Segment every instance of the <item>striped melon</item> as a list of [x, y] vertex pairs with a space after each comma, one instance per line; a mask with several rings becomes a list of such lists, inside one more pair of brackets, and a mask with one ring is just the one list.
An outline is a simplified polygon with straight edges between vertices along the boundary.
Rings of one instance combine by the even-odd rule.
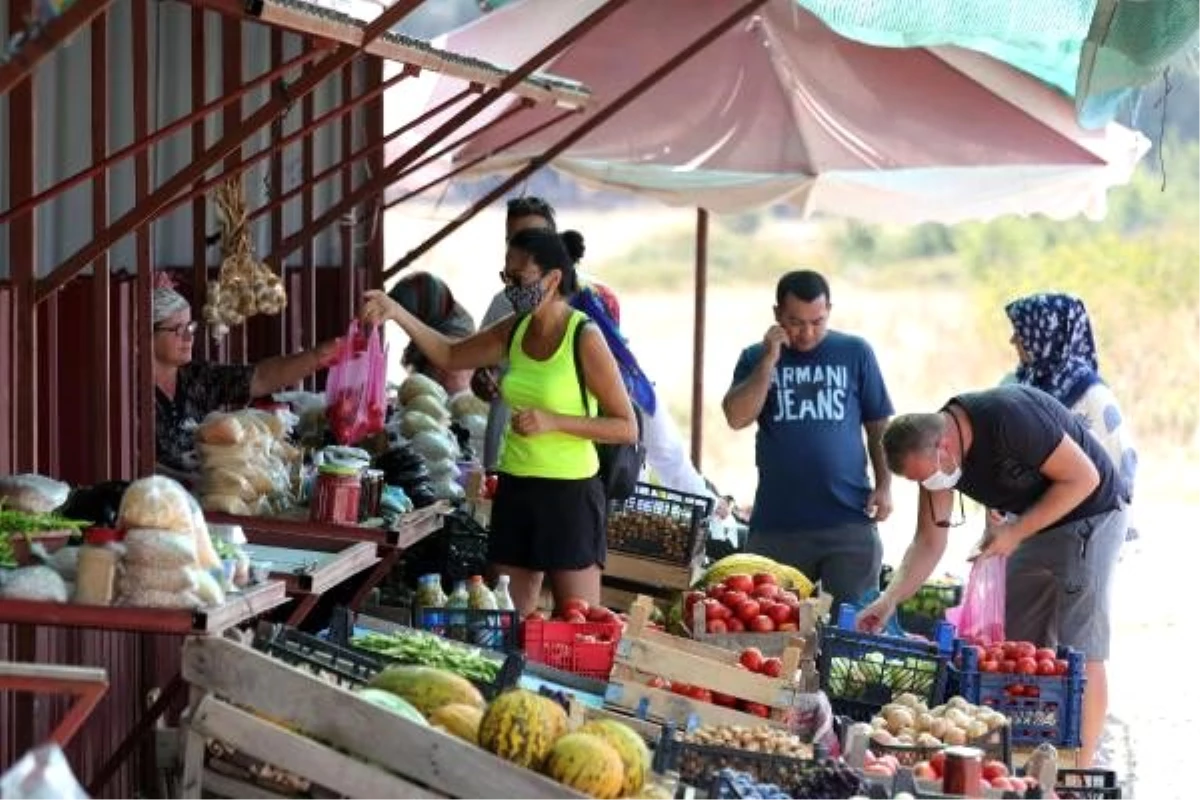
[[608, 800], [620, 796], [625, 779], [624, 767], [617, 750], [600, 737], [587, 733], [578, 732], [564, 735], [554, 744], [546, 763], [545, 774], [571, 788], [602, 800]]
[[368, 686], [389, 692], [409, 702], [426, 717], [442, 706], [457, 703], [483, 708], [485, 701], [477, 688], [466, 679], [444, 670], [421, 666], [393, 665], [387, 667], [371, 680]]
[[549, 754], [559, 730], [559, 720], [547, 699], [527, 690], [516, 689], [503, 693], [490, 704], [484, 714], [479, 729], [479, 745], [502, 758], [528, 768], [540, 768]]
[[651, 759], [649, 749], [641, 736], [629, 727], [615, 720], [592, 720], [580, 727], [577, 732], [597, 736], [614, 748], [621, 759], [624, 769], [624, 780], [621, 790], [621, 797], [634, 797], [643, 786], [650, 771]]
[[482, 710], [474, 706], [456, 703], [443, 706], [432, 713], [429, 718], [430, 723], [445, 730], [449, 733], [472, 744], [478, 745], [478, 734], [483, 714]]

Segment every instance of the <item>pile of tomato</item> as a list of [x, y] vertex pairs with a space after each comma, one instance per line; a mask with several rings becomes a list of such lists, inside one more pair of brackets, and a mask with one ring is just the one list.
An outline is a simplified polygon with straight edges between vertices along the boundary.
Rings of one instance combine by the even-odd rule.
[[796, 593], [778, 586], [775, 577], [767, 572], [752, 575], [740, 574], [732, 575], [703, 592], [694, 590], [687, 593], [684, 600], [684, 622], [690, 626], [694, 617], [693, 610], [698, 603], [703, 605], [706, 632], [712, 634], [749, 632], [760, 633], [798, 631], [800, 599]]

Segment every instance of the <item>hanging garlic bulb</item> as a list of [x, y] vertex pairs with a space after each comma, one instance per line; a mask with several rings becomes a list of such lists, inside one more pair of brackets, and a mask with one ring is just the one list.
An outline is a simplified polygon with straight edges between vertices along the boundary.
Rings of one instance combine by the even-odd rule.
[[247, 211], [242, 184], [240, 176], [220, 185], [213, 194], [220, 228], [220, 244], [223, 257], [217, 281], [209, 283], [207, 302], [203, 310], [203, 315], [215, 339], [227, 334], [230, 327], [242, 324], [256, 314], [277, 315], [287, 306], [287, 296], [282, 281], [264, 264], [256, 260], [247, 227]]

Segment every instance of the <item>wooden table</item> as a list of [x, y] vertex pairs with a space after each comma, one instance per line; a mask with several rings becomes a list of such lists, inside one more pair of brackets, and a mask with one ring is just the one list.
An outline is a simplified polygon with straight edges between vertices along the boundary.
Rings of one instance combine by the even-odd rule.
[[[237, 594], [231, 593], [223, 605], [197, 610], [84, 605], [7, 599], [0, 602], [0, 634], [0, 645], [7, 645], [10, 660], [42, 663], [76, 658], [88, 666], [105, 666], [112, 688], [103, 706], [81, 730], [70, 750], [88, 755], [88, 763], [104, 759], [91, 773], [87, 787], [90, 796], [103, 797], [110, 781], [166, 711], [182, 701], [186, 685], [179, 673], [179, 648], [185, 636], [213, 636], [289, 602], [284, 581], [270, 581]], [[38, 729], [46, 720], [4, 731], [6, 754], [23, 753], [37, 744]], [[72, 630], [98, 633], [102, 652], [72, 652], [74, 638], [65, 635]], [[17, 719], [34, 720], [34, 710], [29, 699], [15, 698]], [[141, 787], [118, 785], [112, 795], [127, 796]], [[82, 776], [85, 766], [74, 757], [71, 764]], [[143, 783], [150, 779], [147, 764], [143, 763]], [[153, 761], [153, 748], [149, 748], [143, 761]], [[149, 695], [158, 692], [153, 702], [146, 702]], [[170, 676], [161, 684], [157, 676]]]
[[364, 525], [337, 525], [313, 522], [307, 518], [307, 510], [301, 509], [287, 515], [270, 517], [262, 516], [241, 516], [217, 513], [205, 513], [208, 523], [240, 526], [246, 534], [248, 540], [255, 543], [286, 547], [290, 537], [316, 537], [320, 539], [334, 539], [352, 543], [370, 542], [376, 546], [378, 559], [374, 569], [362, 582], [349, 604], [352, 609], [360, 608], [367, 596], [393, 569], [404, 551], [442, 527], [445, 515], [452, 507], [443, 500], [405, 515], [394, 528], [373, 527]]
[[323, 537], [273, 533], [268, 531], [251, 531], [246, 534], [250, 543], [243, 546], [253, 563], [269, 564], [268, 570], [271, 578], [285, 582], [288, 596], [296, 601], [285, 623], [290, 626], [299, 626], [315, 607], [324, 593], [350, 580], [378, 564], [377, 545], [367, 542], [349, 543], [341, 539]]

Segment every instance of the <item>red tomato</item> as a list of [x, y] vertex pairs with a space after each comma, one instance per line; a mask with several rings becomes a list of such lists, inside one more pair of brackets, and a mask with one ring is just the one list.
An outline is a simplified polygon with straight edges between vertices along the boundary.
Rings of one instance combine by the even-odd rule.
[[782, 676], [783, 666], [781, 659], [776, 657], [765, 658], [762, 662], [761, 674], [771, 677], [778, 677]]
[[984, 782], [992, 787], [991, 788], [1007, 792], [1015, 790], [1011, 782], [1007, 776], [997, 776], [990, 779], [985, 778]]
[[1024, 685], [1024, 696], [1029, 697], [1035, 698], [1040, 696], [1040, 688], [1036, 685]]
[[739, 656], [739, 663], [752, 672], [759, 672], [763, 666], [764, 657], [760, 649], [755, 647], [751, 647], [742, 651]]
[[766, 706], [760, 703], [755, 702], [743, 701], [742, 706], [742, 710], [749, 714], [764, 718], [769, 718], [770, 714], [770, 709]]
[[708, 620], [706, 624], [706, 631], [710, 634], [722, 634], [728, 632], [728, 627], [724, 619], [713, 618]]
[[1034, 657], [1039, 661], [1045, 660], [1049, 660], [1053, 661], [1057, 659], [1057, 653], [1052, 648], [1038, 648], [1035, 653]]
[[744, 592], [748, 594], [753, 591], [755, 585], [753, 580], [750, 575], [742, 574], [734, 574], [725, 579], [725, 584], [729, 589]]
[[693, 610], [696, 603], [701, 602], [705, 599], [704, 593], [697, 591], [690, 591], [685, 596], [684, 603], [685, 620], [690, 624], [693, 617]]
[[1029, 642], [1024, 641], [1015, 643], [1014, 652], [1017, 659], [1026, 658], [1033, 658], [1037, 651], [1036, 646]]
[[979, 669], [981, 672], [994, 673], [999, 671], [999, 662], [989, 658], [980, 662]]
[[672, 693], [686, 696], [690, 694], [692, 687], [684, 683], [676, 682], [670, 685], [670, 689]]
[[1065, 659], [1056, 659], [1055, 663], [1056, 667], [1056, 671], [1055, 674], [1060, 675], [1064, 675], [1068, 673], [1069, 669], [1069, 662]]
[[776, 603], [769, 608], [766, 613], [769, 618], [778, 626], [788, 622], [793, 612], [786, 604]]
[[762, 598], [773, 599], [778, 598], [782, 590], [777, 585], [769, 583], [757, 584], [753, 592], [753, 596], [757, 598]]
[[721, 600], [728, 589], [724, 583], [719, 583], [708, 588], [706, 593], [709, 598], [713, 598], [719, 600]]
[[913, 775], [915, 779], [932, 780], [936, 780], [938, 777], [931, 765], [927, 762], [921, 761], [913, 767]]
[[1003, 648], [998, 646], [992, 646], [987, 648], [987, 652], [986, 655], [987, 659], [1002, 663], [1006, 658]]
[[944, 751], [938, 751], [929, 760], [929, 764], [939, 778], [943, 775], [946, 756]]
[[777, 625], [776, 630], [779, 632], [798, 632], [798, 624], [793, 621], [787, 621]]
[[583, 623], [587, 622], [587, 617], [582, 613], [576, 610], [571, 610], [564, 615], [563, 620], [570, 623]]
[[1038, 673], [1038, 663], [1033, 657], [1021, 657], [1017, 662], [1017, 669], [1018, 673], [1026, 675], [1033, 675]]
[[722, 707], [735, 708], [737, 704], [737, 698], [733, 696], [715, 691], [711, 691], [711, 702]]
[[704, 601], [705, 615], [706, 620], [723, 620], [732, 615], [729, 609], [716, 599], [709, 598]]
[[539, 610], [534, 610], [536, 611], [532, 612], [525, 617], [526, 620], [533, 620], [544, 621], [547, 619], [546, 614]]
[[671, 682], [660, 676], [653, 676], [646, 684], [651, 687], [662, 690], [669, 691], [671, 690]]
[[1037, 662], [1037, 674], [1045, 676], [1052, 676], [1056, 674], [1057, 667], [1054, 660], [1050, 659], [1042, 659]]
[[750, 624], [760, 615], [761, 605], [756, 601], [747, 599], [738, 604], [736, 608], [736, 616], [745, 623]]
[[767, 633], [775, 631], [775, 624], [769, 617], [760, 614], [752, 619], [747, 625], [750, 631], [758, 633]]
[[1016, 674], [1018, 670], [1018, 662], [1010, 658], [1001, 662], [999, 671], [1010, 674]]
[[709, 703], [713, 702], [713, 696], [711, 691], [707, 689], [699, 687], [690, 687], [688, 694], [689, 697], [697, 701]]
[[735, 612], [739, 605], [749, 599], [749, 595], [744, 591], [729, 589], [721, 599], [721, 602]]
[[1025, 687], [1021, 684], [1014, 684], [1005, 688], [1005, 693], [1010, 696], [1017, 697], [1023, 696]]
[[982, 775], [985, 780], [990, 781], [998, 777], [1008, 777], [1008, 769], [1004, 763], [996, 760], [988, 760], [982, 766]]
[[562, 609], [562, 613], [566, 614], [575, 611], [586, 616], [591, 605], [585, 600], [578, 598], [571, 598], [566, 601]]
[[752, 576], [753, 583], [757, 586], [764, 585], [776, 585], [777, 583], [775, 576], [769, 573], [762, 572], [764, 573], [757, 573]]
[[793, 609], [797, 609], [800, 607], [801, 603], [800, 599], [793, 593], [785, 591], [781, 591], [776, 598], [777, 602], [782, 602]]
[[745, 625], [741, 620], [736, 617], [732, 617], [725, 621], [728, 633], [743, 633], [746, 629]]

